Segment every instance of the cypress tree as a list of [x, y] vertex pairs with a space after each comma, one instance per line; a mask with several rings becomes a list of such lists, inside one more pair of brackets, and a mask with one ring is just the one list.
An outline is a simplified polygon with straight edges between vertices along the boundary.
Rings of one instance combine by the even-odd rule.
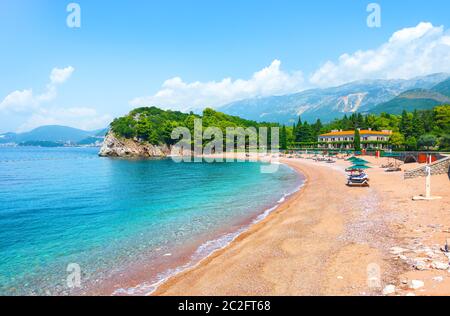
[[414, 110], [413, 115], [411, 127], [411, 132], [412, 136], [414, 136], [416, 140], [420, 138], [420, 136], [424, 135], [425, 133], [425, 129], [424, 122], [419, 116], [419, 114], [417, 110]]
[[302, 142], [303, 125], [301, 119], [301, 117], [300, 116], [296, 128], [294, 132], [295, 137], [295, 141], [298, 142]]
[[287, 126], [283, 125], [281, 130], [280, 137], [280, 149], [283, 150], [287, 150], [287, 134], [286, 127]]
[[363, 128], [365, 128], [364, 119], [363, 115], [360, 113], [358, 113], [357, 118], [357, 128], [365, 129]]
[[401, 133], [405, 136], [405, 139], [411, 136], [412, 136], [412, 121], [408, 113], [407, 113], [405, 109], [402, 113], [402, 115], [399, 128]]
[[316, 123], [313, 126], [314, 134], [314, 138], [316, 141], [323, 127], [323, 125], [320, 119], [317, 119]]
[[355, 129], [354, 138], [354, 148], [356, 151], [360, 151], [361, 149], [361, 142], [359, 129]]

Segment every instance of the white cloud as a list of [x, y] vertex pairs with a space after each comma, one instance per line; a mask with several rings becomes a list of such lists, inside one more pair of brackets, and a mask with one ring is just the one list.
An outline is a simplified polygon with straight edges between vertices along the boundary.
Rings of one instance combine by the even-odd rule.
[[27, 131], [43, 125], [65, 125], [85, 130], [92, 130], [104, 128], [114, 119], [109, 115], [99, 115], [95, 109], [83, 107], [65, 108], [59, 108], [53, 107], [51, 108], [41, 108], [30, 116], [17, 130], [19, 132]]
[[53, 68], [50, 75], [50, 82], [48, 83], [44, 92], [38, 95], [34, 94], [32, 89], [20, 90], [14, 91], [7, 95], [0, 104], [0, 111], [19, 112], [26, 112], [31, 111], [39, 107], [42, 103], [49, 102], [55, 99], [57, 95], [57, 86], [67, 81], [75, 70], [71, 65], [65, 68]]
[[209, 106], [215, 107], [241, 99], [287, 94], [301, 91], [310, 87], [327, 87], [364, 79], [407, 79], [418, 76], [441, 72], [450, 72], [450, 32], [442, 26], [434, 26], [430, 23], [422, 22], [416, 26], [402, 29], [394, 33], [387, 42], [373, 49], [358, 51], [341, 55], [336, 61], [327, 61], [309, 76], [306, 83], [300, 71], [290, 73], [280, 70], [280, 60], [274, 60], [271, 65], [257, 72], [249, 80], [226, 78], [220, 81], [200, 82], [185, 83], [180, 77], [175, 77], [164, 82], [160, 90], [151, 96], [139, 97], [129, 102], [133, 106], [158, 106], [164, 108], [186, 110], [203, 108]]
[[247, 80], [241, 79], [234, 80], [230, 78], [226, 78], [220, 81], [198, 82], [186, 83], [181, 78], [177, 77], [168, 80], [163, 83], [162, 87], [158, 92], [151, 96], [140, 97], [133, 99], [130, 103], [133, 107], [142, 106], [157, 106], [165, 108], [184, 110], [199, 108], [218, 106], [241, 99], [274, 95], [278, 95], [296, 92], [302, 90], [304, 81], [302, 73], [298, 71], [290, 73], [286, 73], [280, 69], [281, 62], [278, 60], [274, 60], [271, 65], [253, 74], [251, 78]]
[[434, 26], [430, 23], [423, 22], [414, 27], [405, 28], [394, 33], [388, 41], [377, 48], [370, 50], [362, 50], [341, 55], [336, 62], [328, 61], [309, 77], [311, 84], [318, 86], [332, 86], [362, 79], [407, 79], [417, 76], [440, 72], [450, 72], [450, 35], [448, 30], [444, 30], [444, 26]]
[[2, 113], [4, 118], [9, 116], [13, 117], [19, 115], [22, 121], [25, 116], [25, 122], [20, 125], [16, 132], [24, 132], [43, 125], [66, 125], [86, 130], [92, 130], [106, 127], [112, 120], [111, 115], [100, 115], [95, 109], [87, 107], [78, 107], [64, 108], [51, 106], [51, 101], [55, 100], [57, 96], [57, 87], [67, 81], [71, 76], [75, 69], [70, 66], [63, 68], [53, 68], [50, 75], [50, 81], [47, 85], [43, 93], [35, 95], [31, 89], [13, 91], [0, 102], [0, 113]]
[[15, 111], [20, 112], [28, 109], [31, 107], [35, 107], [37, 103], [33, 95], [33, 91], [30, 89], [25, 90], [19, 90], [12, 92], [4, 98], [0, 105], [0, 110], [14, 109]]
[[61, 68], [54, 68], [51, 73], [50, 78], [52, 84], [61, 84], [68, 80], [71, 76], [75, 69], [71, 66], [68, 66], [68, 67], [60, 69]]

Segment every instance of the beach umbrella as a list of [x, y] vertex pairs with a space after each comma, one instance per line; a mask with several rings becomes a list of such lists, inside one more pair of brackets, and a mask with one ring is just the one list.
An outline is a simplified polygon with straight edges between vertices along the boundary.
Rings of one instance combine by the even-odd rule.
[[351, 161], [354, 163], [361, 164], [368, 164], [369, 162], [363, 159], [358, 158]]
[[355, 157], [352, 157], [346, 160], [349, 161], [355, 164], [368, 164], [369, 162], [363, 159]]
[[371, 167], [364, 165], [360, 164], [362, 165], [354, 165], [347, 169], [348, 170], [357, 170], [370, 169]]
[[370, 167], [362, 165], [357, 165], [359, 166], [353, 166], [349, 168], [348, 168], [345, 170], [351, 172], [355, 171], [358, 171], [363, 170], [371, 168]]

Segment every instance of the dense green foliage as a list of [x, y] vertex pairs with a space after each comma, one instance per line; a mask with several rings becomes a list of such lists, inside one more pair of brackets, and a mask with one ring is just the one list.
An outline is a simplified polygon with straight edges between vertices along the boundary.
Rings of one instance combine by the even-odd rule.
[[[389, 143], [394, 149], [403, 150], [433, 149], [450, 150], [450, 105], [442, 105], [432, 109], [409, 112], [404, 111], [401, 115], [382, 113], [378, 115], [372, 114], [364, 115], [357, 113], [324, 124], [318, 119], [313, 125], [299, 118], [298, 123], [291, 126], [281, 126], [280, 131], [280, 148], [284, 149], [291, 148], [318, 146], [318, 135], [335, 130], [353, 130], [370, 128], [377, 131], [386, 130], [393, 130]], [[177, 141], [171, 138], [172, 131], [177, 127], [187, 127], [193, 136], [194, 128], [194, 121], [197, 117], [202, 119], [203, 129], [210, 127], [218, 127], [225, 137], [227, 127], [241, 127], [245, 129], [249, 127], [268, 127], [270, 136], [270, 128], [280, 126], [273, 123], [260, 123], [225, 114], [211, 109], [205, 109], [201, 116], [193, 113], [184, 113], [176, 111], [166, 111], [153, 107], [134, 109], [126, 116], [114, 120], [111, 125], [112, 132], [121, 137], [130, 138], [153, 144], [173, 144]]]
[[225, 137], [227, 128], [245, 128], [254, 127], [257, 131], [259, 127], [265, 127], [269, 128], [268, 135], [270, 140], [270, 127], [280, 126], [278, 124], [268, 123], [260, 123], [243, 119], [239, 117], [227, 115], [209, 108], [204, 110], [202, 116], [191, 113], [188, 114], [176, 111], [166, 111], [153, 107], [138, 108], [132, 111], [126, 116], [114, 120], [111, 125], [112, 131], [118, 136], [131, 139], [132, 138], [142, 142], [146, 142], [157, 145], [160, 144], [173, 144], [178, 141], [171, 138], [172, 131], [177, 127], [185, 127], [189, 129], [192, 136], [194, 132], [194, 119], [202, 119], [203, 130], [209, 127], [216, 127], [220, 129]]
[[386, 130], [392, 130], [393, 133], [390, 139], [390, 144], [394, 149], [403, 150], [432, 149], [438, 147], [442, 150], [450, 150], [449, 142], [450, 136], [450, 105], [442, 105], [429, 110], [424, 110], [409, 112], [403, 111], [402, 115], [396, 115], [384, 113], [377, 115], [373, 114], [363, 115], [360, 113], [355, 113], [349, 116], [345, 115], [342, 119], [337, 119], [330, 123], [326, 124], [322, 124], [319, 119], [316, 123], [311, 125], [306, 122], [304, 124], [299, 118], [299, 122], [287, 131], [288, 137], [288, 143], [293, 147], [314, 147], [317, 143], [318, 136], [333, 130], [347, 130], [366, 129], [370, 128], [377, 131]]
[[138, 108], [132, 111], [126, 116], [114, 120], [111, 124], [111, 130], [117, 135], [126, 138], [133, 138], [155, 144], [167, 143], [168, 144], [172, 141], [170, 136], [173, 129], [179, 126], [185, 126], [196, 117], [194, 114], [187, 114], [175, 111], [165, 111], [152, 106], [148, 108]]

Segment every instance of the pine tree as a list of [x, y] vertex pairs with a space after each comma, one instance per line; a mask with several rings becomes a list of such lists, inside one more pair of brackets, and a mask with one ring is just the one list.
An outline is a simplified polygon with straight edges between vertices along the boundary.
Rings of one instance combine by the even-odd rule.
[[323, 127], [323, 125], [320, 119], [317, 119], [316, 123], [313, 125], [314, 135], [314, 139], [317, 139], [320, 134], [321, 131]]
[[295, 140], [297, 142], [302, 142], [303, 125], [302, 122], [301, 117], [299, 117], [296, 129], [294, 130]]
[[420, 138], [420, 136], [424, 135], [425, 133], [425, 128], [423, 120], [419, 117], [419, 114], [417, 110], [414, 110], [412, 120], [411, 132], [412, 136], [414, 136], [416, 140]]
[[314, 135], [312, 127], [309, 123], [305, 121], [303, 125], [302, 132], [302, 136], [303, 142], [309, 142], [314, 141], [313, 136], [314, 138], [313, 133]]
[[350, 122], [347, 116], [348, 115], [344, 115], [344, 116], [341, 122], [341, 129], [345, 130], [349, 130], [350, 128]]
[[412, 121], [408, 113], [407, 113], [405, 109], [402, 113], [401, 119], [399, 127], [401, 133], [407, 138], [411, 136], [412, 136]]
[[364, 118], [362, 114], [360, 113], [358, 113], [356, 122], [357, 126], [355, 127], [359, 128], [364, 129], [366, 128], [364, 125]]

